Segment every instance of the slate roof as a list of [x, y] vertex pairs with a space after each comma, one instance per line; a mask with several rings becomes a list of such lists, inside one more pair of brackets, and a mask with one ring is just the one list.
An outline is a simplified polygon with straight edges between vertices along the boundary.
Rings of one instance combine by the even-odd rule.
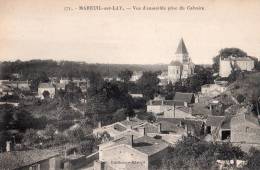
[[183, 38], [181, 38], [181, 39], [178, 46], [176, 51], [175, 54], [188, 54], [188, 53], [187, 49], [183, 40]]
[[26, 151], [16, 151], [0, 153], [0, 169], [9, 170], [17, 169], [23, 167], [28, 166], [41, 161], [54, 157], [59, 155], [59, 153], [54, 151], [48, 150], [30, 150]]
[[54, 88], [54, 86], [52, 84], [48, 83], [40, 83], [38, 87], [39, 88]]
[[183, 102], [192, 103], [192, 101], [194, 94], [192, 93], [186, 93], [176, 92], [174, 97], [174, 101], [179, 102]]

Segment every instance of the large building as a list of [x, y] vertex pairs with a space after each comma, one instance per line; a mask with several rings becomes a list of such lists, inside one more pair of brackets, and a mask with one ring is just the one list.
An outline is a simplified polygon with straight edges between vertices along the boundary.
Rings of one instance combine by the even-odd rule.
[[48, 94], [50, 98], [54, 98], [55, 94], [55, 86], [54, 88], [53, 84], [49, 83], [40, 83], [38, 87], [38, 96], [42, 99], [44, 99], [44, 95], [43, 94], [45, 91], [49, 93]]
[[231, 56], [227, 57], [229, 58], [224, 58], [220, 57], [219, 72], [219, 76], [222, 77], [228, 77], [231, 73], [233, 68], [235, 70], [248, 71], [252, 71], [254, 68], [254, 60], [248, 57], [238, 57], [238, 58]]
[[186, 47], [184, 42], [182, 38], [175, 53], [175, 56], [173, 61], [172, 61], [168, 67], [168, 83], [170, 82], [174, 83], [179, 80], [187, 78], [194, 74], [194, 69], [195, 65], [192, 62], [189, 56], [189, 54]]
[[0, 169], [3, 170], [54, 170], [59, 170], [62, 168], [60, 167], [61, 161], [60, 155], [57, 151], [49, 150], [44, 150], [35, 149], [37, 150], [17, 151], [10, 151], [10, 143], [7, 143], [7, 152], [0, 153]]
[[94, 163], [94, 170], [143, 170], [158, 169], [155, 168], [159, 161], [161, 160], [167, 155], [169, 147], [169, 143], [159, 138], [146, 136], [134, 139], [132, 135], [126, 136], [104, 144], [99, 145], [99, 160]]

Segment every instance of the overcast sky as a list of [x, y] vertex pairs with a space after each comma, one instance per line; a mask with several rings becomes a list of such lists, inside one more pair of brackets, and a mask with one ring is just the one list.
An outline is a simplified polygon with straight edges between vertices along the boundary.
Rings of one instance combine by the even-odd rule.
[[[104, 0], [102, 1], [92, 0], [0, 0], [0, 61], [11, 60], [49, 59], [62, 60], [85, 61], [91, 63], [112, 63], [135, 64], [151, 64], [162, 63], [166, 64], [173, 60], [178, 43], [182, 36], [191, 58], [194, 63], [201, 64], [212, 63], [212, 57], [216, 55], [221, 48], [230, 47], [236, 47], [240, 48], [252, 56], [260, 56], [260, 0], [240, 0], [228, 1], [220, 0], [196, 1], [188, 0], [184, 1], [164, 0], [159, 3], [158, 1], [132, 0]], [[131, 10], [103, 12], [97, 11], [81, 11], [75, 10], [71, 12], [64, 11], [65, 6], [76, 8], [81, 5], [121, 5], [126, 8], [130, 8], [134, 5], [139, 6], [188, 6], [201, 6], [206, 9], [202, 11], [146, 11], [140, 12]]]

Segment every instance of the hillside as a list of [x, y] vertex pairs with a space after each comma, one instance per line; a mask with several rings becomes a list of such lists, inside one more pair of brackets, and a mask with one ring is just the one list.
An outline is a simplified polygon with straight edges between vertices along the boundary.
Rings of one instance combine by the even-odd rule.
[[237, 98], [239, 95], [245, 97], [245, 101], [252, 103], [252, 101], [255, 101], [260, 95], [260, 72], [256, 72], [258, 73], [253, 73], [247, 74], [242, 78], [236, 81], [229, 86], [228, 90], [232, 95], [233, 96]]

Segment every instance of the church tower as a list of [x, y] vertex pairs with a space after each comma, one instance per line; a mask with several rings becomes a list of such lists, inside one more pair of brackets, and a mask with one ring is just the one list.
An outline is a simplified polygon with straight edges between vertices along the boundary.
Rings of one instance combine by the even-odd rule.
[[174, 83], [179, 80], [187, 78], [194, 74], [194, 65], [191, 61], [188, 51], [184, 42], [183, 38], [182, 37], [175, 53], [174, 59], [170, 64], [168, 67], [168, 83], [170, 82]]
[[185, 44], [183, 40], [183, 38], [181, 38], [181, 39], [178, 46], [176, 51], [175, 54], [176, 60], [182, 63], [188, 62], [190, 61], [188, 52]]

